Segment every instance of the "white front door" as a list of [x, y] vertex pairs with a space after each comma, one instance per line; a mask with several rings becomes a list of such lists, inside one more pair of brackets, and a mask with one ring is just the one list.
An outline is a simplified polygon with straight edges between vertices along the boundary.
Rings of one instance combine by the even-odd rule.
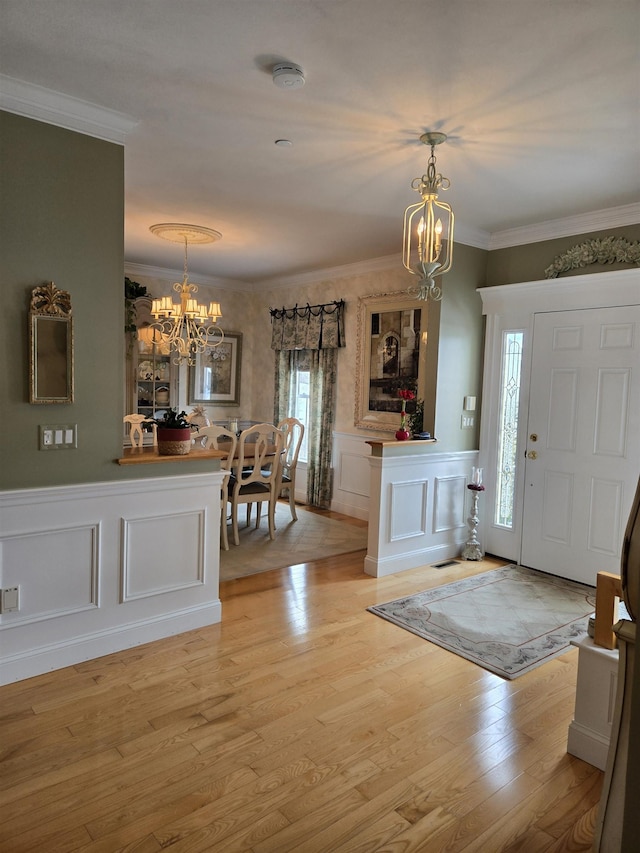
[[622, 536], [640, 472], [640, 305], [535, 314], [525, 464], [521, 564], [595, 586], [597, 571], [618, 572]]

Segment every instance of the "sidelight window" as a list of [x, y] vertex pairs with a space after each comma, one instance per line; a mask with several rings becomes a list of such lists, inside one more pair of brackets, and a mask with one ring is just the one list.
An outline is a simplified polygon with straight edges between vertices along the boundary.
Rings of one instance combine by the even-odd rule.
[[502, 338], [500, 404], [498, 426], [498, 443], [494, 523], [499, 526], [512, 529], [515, 497], [515, 483], [517, 456], [517, 444], [523, 343], [524, 335], [523, 331], [504, 331]]

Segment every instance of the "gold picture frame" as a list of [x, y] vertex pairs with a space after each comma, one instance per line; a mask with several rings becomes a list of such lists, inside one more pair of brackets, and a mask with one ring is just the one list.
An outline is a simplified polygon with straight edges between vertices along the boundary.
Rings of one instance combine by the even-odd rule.
[[358, 299], [355, 424], [358, 428], [393, 433], [399, 428], [401, 403], [397, 390], [404, 388], [415, 390], [417, 398], [424, 402], [423, 430], [434, 434], [439, 319], [440, 315], [440, 303], [421, 301], [403, 291], [365, 296]]
[[73, 323], [70, 293], [57, 288], [53, 282], [32, 289], [29, 314], [29, 341], [30, 365], [29, 402], [35, 404], [61, 404], [72, 403], [74, 399], [74, 368]]

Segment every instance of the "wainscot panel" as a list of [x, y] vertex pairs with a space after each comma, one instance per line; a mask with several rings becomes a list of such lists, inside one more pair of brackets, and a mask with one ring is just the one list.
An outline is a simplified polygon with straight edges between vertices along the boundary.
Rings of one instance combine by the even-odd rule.
[[333, 432], [333, 464], [334, 468], [333, 491], [331, 506], [332, 510], [367, 521], [369, 515], [370, 469], [369, 464], [370, 448], [366, 443], [372, 436]]
[[[378, 577], [460, 556], [469, 533], [465, 520], [469, 512], [468, 484], [472, 466], [477, 464], [477, 452], [438, 453], [418, 442], [407, 442], [400, 448], [385, 444], [382, 455], [370, 458], [371, 487], [369, 512], [368, 547], [364, 568], [367, 574]], [[385, 455], [394, 451], [402, 455]]]
[[0, 683], [8, 683], [220, 621], [219, 576], [219, 493], [223, 474], [214, 472], [183, 476], [0, 492], [0, 584], [3, 589], [18, 587], [18, 609], [0, 613]]

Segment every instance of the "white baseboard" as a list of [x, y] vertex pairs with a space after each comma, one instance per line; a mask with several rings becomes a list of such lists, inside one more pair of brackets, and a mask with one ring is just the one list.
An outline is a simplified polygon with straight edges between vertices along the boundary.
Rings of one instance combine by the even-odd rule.
[[408, 570], [430, 565], [445, 560], [459, 558], [463, 545], [447, 543], [418, 551], [404, 554], [392, 555], [382, 558], [376, 559], [367, 554], [364, 563], [364, 572], [373, 577], [382, 577]]
[[217, 601], [192, 607], [180, 612], [159, 615], [130, 625], [123, 625], [92, 634], [88, 634], [26, 651], [3, 658], [0, 664], [0, 686], [117, 652], [178, 634], [204, 627], [221, 621], [221, 601]]
[[569, 727], [568, 733], [567, 752], [594, 766], [599, 769], [604, 771], [606, 767], [609, 748], [609, 739], [599, 733], [587, 728], [573, 720]]
[[334, 511], [350, 517], [357, 518], [364, 521], [369, 521], [369, 510], [343, 501], [338, 501], [332, 500], [330, 510]]

